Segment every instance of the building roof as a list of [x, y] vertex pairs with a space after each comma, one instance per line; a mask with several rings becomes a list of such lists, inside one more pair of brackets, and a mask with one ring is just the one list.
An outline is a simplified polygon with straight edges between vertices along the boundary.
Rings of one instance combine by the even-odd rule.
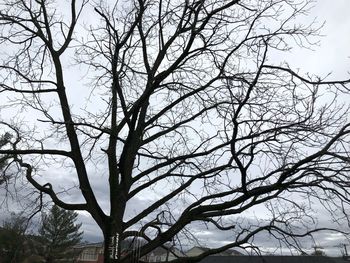
[[[235, 255], [233, 256], [243, 255], [242, 253], [234, 249], [227, 249], [226, 251], [220, 252], [219, 251], [218, 255], [223, 256], [231, 256]], [[200, 250], [203, 252], [201, 253], [211, 250], [211, 248], [196, 246], [193, 247], [186, 252], [187, 253], [196, 249]]]
[[234, 249], [228, 249], [228, 250], [218, 253], [223, 256], [243, 256], [244, 254]]
[[198, 250], [202, 251], [202, 253], [207, 251], [211, 249], [210, 248], [197, 246], [195, 246], [191, 248], [185, 252], [186, 254], [193, 251], [194, 250]]
[[233, 256], [235, 257], [229, 256], [210, 256], [200, 261], [200, 263], [343, 263], [350, 262], [340, 258], [335, 258], [320, 256]]
[[93, 247], [102, 248], [104, 244], [102, 243], [104, 242], [98, 242], [96, 243], [84, 243], [75, 245], [74, 248], [80, 249], [89, 248]]

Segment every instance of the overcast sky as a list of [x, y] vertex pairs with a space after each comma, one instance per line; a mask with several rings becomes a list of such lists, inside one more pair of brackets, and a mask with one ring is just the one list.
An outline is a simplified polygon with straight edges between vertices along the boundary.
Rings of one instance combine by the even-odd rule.
[[[295, 48], [289, 53], [284, 53], [275, 57], [276, 61], [287, 61], [293, 69], [299, 69], [303, 72], [310, 72], [323, 75], [332, 72], [331, 78], [347, 78], [347, 75], [350, 70], [350, 19], [349, 12], [350, 4], [349, 0], [338, 0], [330, 1], [320, 0], [315, 2], [315, 6], [310, 15], [305, 21], [316, 18], [321, 25], [324, 20], [326, 23], [321, 32], [325, 36], [321, 38], [320, 46], [313, 46], [311, 50], [303, 50], [299, 48]], [[85, 240], [91, 242], [97, 242], [102, 240], [101, 232], [87, 212], [79, 212], [79, 218], [83, 224], [84, 236]], [[317, 243], [325, 248], [326, 252], [331, 255], [339, 254], [340, 249], [336, 246], [345, 241], [343, 237], [338, 234], [321, 233], [317, 235]], [[208, 228], [208, 231], [200, 231], [199, 236], [207, 245], [212, 246], [229, 243], [229, 237], [227, 233], [219, 233]], [[106, 185], [107, 179], [102, 176], [91, 178], [92, 184], [102, 206], [108, 211]], [[146, 206], [158, 198], [156, 195], [134, 199], [128, 206], [129, 214], [133, 211]], [[67, 186], [67, 182], [72, 186], [77, 184], [76, 179], [58, 174], [52, 169], [49, 176], [60, 185]], [[9, 199], [7, 208], [4, 202], [1, 207], [0, 221], [7, 216], [12, 211], [16, 212], [21, 209]], [[258, 236], [255, 241], [272, 252], [274, 249], [274, 242], [268, 236]], [[79, 197], [72, 192], [71, 195], [65, 195], [65, 200], [78, 201]], [[311, 249], [312, 242], [305, 244], [305, 247]], [[0, 189], [2, 196], [5, 193], [3, 189]]]

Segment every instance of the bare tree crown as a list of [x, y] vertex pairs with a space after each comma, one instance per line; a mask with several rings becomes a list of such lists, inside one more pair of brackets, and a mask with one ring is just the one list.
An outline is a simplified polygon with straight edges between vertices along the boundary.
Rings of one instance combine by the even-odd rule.
[[[90, 213], [104, 234], [107, 254], [110, 237], [117, 235], [122, 239], [132, 236], [143, 237], [141, 256], [170, 241], [176, 244], [197, 238], [191, 230], [200, 221], [221, 231], [232, 231], [232, 242], [193, 258], [177, 259], [182, 262], [198, 261], [205, 256], [231, 248], [248, 246], [257, 233], [266, 232], [300, 250], [298, 238], [307, 236], [323, 227], [312, 227], [313, 218], [308, 213], [316, 199], [337, 219], [349, 217], [345, 208], [349, 203], [349, 132], [348, 105], [340, 104], [337, 98], [348, 94], [349, 80], [330, 80], [309, 74], [303, 74], [289, 67], [286, 62], [273, 60], [273, 54], [289, 50], [295, 45], [310, 47], [317, 39], [319, 29], [316, 24], [302, 25], [297, 22], [298, 17], [307, 14], [311, 1], [230, 0], [216, 1], [209, 0], [191, 1], [161, 0], [115, 1], [69, 1], [69, 5], [55, 1], [2, 0], [0, 6], [0, 42], [7, 52], [1, 55], [0, 76], [0, 96], [4, 113], [10, 108], [15, 116], [1, 116], [1, 126], [12, 134], [11, 147], [1, 147], [0, 153], [13, 156], [9, 165], [17, 164], [28, 181], [42, 194], [47, 194], [60, 207], [71, 210], [84, 210]], [[63, 175], [68, 168], [76, 179], [81, 198], [81, 203], [70, 203], [59, 192], [59, 188], [45, 178], [52, 166], [61, 169]], [[269, 213], [269, 220], [255, 224], [240, 223], [245, 213], [263, 205]], [[159, 199], [132, 214], [126, 214], [127, 204], [151, 193], [156, 189]], [[102, 206], [92, 184], [101, 176], [106, 180], [110, 210]], [[125, 254], [117, 259], [127, 263], [135, 254]], [[72, 74], [84, 72], [80, 81]]]

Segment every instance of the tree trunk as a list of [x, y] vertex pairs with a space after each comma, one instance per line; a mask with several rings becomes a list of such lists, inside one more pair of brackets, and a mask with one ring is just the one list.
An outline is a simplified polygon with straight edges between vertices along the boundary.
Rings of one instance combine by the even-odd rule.
[[141, 263], [144, 261], [141, 261], [138, 254], [132, 252], [128, 259], [124, 258], [122, 258], [121, 251], [121, 245], [120, 238], [118, 237], [122, 236], [116, 232], [113, 233], [117, 233], [116, 234], [112, 235], [113, 231], [107, 231], [104, 235], [104, 263], [122, 263], [120, 262], [127, 263]]
[[121, 250], [119, 248], [118, 250], [119, 244], [119, 236], [116, 234], [112, 234], [116, 232], [113, 231], [112, 232], [110, 228], [104, 233], [104, 263], [116, 263], [120, 262], [120, 253], [117, 253]]

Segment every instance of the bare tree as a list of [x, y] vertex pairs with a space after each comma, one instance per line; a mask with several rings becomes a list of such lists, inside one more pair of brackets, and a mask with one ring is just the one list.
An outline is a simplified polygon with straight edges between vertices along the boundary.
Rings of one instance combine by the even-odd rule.
[[[0, 156], [0, 185], [7, 181], [8, 180], [8, 176], [6, 173], [6, 168], [8, 164], [8, 161], [7, 163], [9, 156], [6, 154]], [[11, 136], [9, 133], [6, 133], [0, 137], [0, 149], [4, 146], [10, 142]]]
[[[302, 25], [295, 19], [307, 13], [311, 2], [287, 0], [222, 0], [179, 1], [175, 0], [100, 1], [92, 2], [71, 0], [68, 6], [58, 1], [32, 0], [2, 0], [0, 10], [1, 44], [7, 52], [0, 67], [2, 105], [16, 117], [3, 117], [2, 126], [14, 135], [10, 148], [1, 149], [0, 154], [9, 154], [21, 168], [27, 180], [41, 193], [47, 194], [56, 205], [68, 210], [87, 211], [101, 228], [105, 242], [105, 262], [135, 262], [154, 249], [170, 241], [176, 244], [198, 239], [192, 228], [199, 228], [201, 222], [206, 226], [231, 233], [231, 242], [192, 258], [180, 258], [173, 262], [195, 262], [209, 255], [234, 247], [255, 248], [254, 237], [263, 231], [297, 249], [301, 249], [299, 240], [325, 228], [317, 224], [310, 211], [319, 202], [335, 220], [348, 219], [349, 191], [349, 134], [348, 105], [340, 100], [349, 93], [348, 80], [341, 81], [300, 73], [284, 63], [274, 62], [272, 56], [289, 50], [295, 45], [310, 47], [320, 32], [316, 25]], [[49, 177], [53, 170], [71, 173], [69, 178], [75, 175], [82, 202], [71, 203]], [[153, 192], [157, 193], [157, 200], [132, 214], [126, 214], [127, 204]], [[107, 178], [109, 209], [103, 207], [92, 184], [96, 178]], [[137, 253], [119, 254], [122, 239], [133, 237], [145, 239]], [[245, 219], [244, 214], [263, 206], [269, 217], [254, 223]], [[71, 74], [79, 70], [86, 73], [80, 82]]]

